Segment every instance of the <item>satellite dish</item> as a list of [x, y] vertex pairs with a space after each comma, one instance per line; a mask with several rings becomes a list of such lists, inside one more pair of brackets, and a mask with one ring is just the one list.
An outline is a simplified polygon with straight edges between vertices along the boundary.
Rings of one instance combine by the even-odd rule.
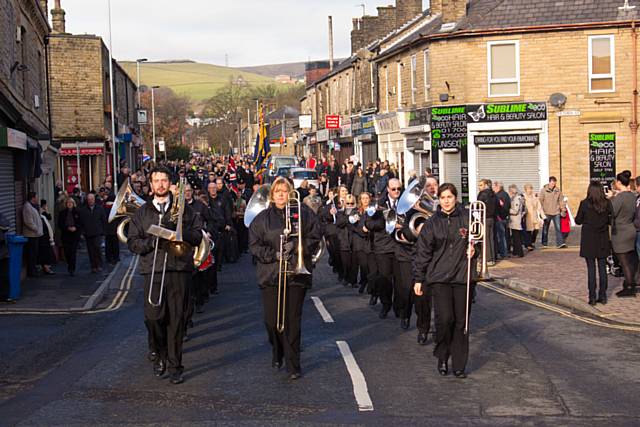
[[549, 103], [553, 106], [559, 108], [563, 108], [566, 103], [567, 99], [565, 95], [561, 93], [555, 93], [550, 96]]

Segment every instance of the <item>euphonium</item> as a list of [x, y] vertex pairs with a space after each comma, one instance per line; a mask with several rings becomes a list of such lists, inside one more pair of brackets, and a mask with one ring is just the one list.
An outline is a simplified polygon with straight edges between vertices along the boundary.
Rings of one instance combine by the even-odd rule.
[[135, 212], [147, 202], [134, 192], [128, 179], [120, 189], [113, 203], [108, 220], [109, 223], [113, 222], [116, 218], [124, 218], [117, 228], [117, 236], [122, 243], [127, 243], [127, 237], [125, 228], [130, 221]]

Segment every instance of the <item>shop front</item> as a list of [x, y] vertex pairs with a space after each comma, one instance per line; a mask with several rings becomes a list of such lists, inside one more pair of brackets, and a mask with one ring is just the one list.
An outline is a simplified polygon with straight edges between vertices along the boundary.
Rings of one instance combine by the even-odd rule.
[[[64, 188], [70, 195], [74, 188], [78, 187], [81, 191], [86, 192], [93, 190], [97, 190], [102, 181], [103, 176], [102, 171], [102, 166], [104, 162], [104, 143], [100, 142], [79, 142], [75, 143], [62, 143], [59, 153], [61, 172], [61, 176]], [[110, 169], [111, 162], [108, 163]]]
[[381, 160], [387, 160], [389, 164], [393, 164], [398, 168], [399, 176], [404, 177], [405, 166], [404, 153], [404, 136], [400, 131], [400, 127], [397, 113], [393, 112], [379, 115], [376, 115], [374, 120], [376, 132], [378, 138], [379, 150], [378, 150]]
[[399, 113], [400, 121], [400, 132], [404, 137], [404, 144], [405, 148], [404, 157], [405, 170], [404, 177], [406, 183], [410, 179], [411, 170], [415, 172], [416, 176], [422, 176], [425, 172], [426, 168], [431, 168], [431, 145], [430, 108], [422, 108], [402, 113]]
[[351, 118], [352, 132], [354, 139], [354, 153], [358, 158], [361, 164], [365, 167], [369, 163], [374, 163], [379, 156], [378, 151], [377, 137], [375, 132], [374, 115], [365, 115], [361, 116], [356, 116]]

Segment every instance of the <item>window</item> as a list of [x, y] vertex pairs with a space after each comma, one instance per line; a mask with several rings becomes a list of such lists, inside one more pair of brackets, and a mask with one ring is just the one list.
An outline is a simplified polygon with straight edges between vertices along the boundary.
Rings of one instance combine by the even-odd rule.
[[402, 73], [403, 65], [400, 61], [397, 64], [397, 104], [398, 108], [402, 108]]
[[411, 99], [413, 105], [414, 103], [415, 106], [417, 95], [417, 57], [418, 56], [414, 55], [411, 58]]
[[598, 92], [615, 92], [615, 65], [614, 42], [614, 36], [610, 35], [602, 36], [590, 36], [589, 39], [589, 92], [597, 93]]
[[425, 102], [429, 100], [430, 81], [429, 70], [430, 63], [429, 56], [429, 52], [428, 50], [424, 50], [424, 86]]
[[490, 97], [505, 96], [519, 96], [520, 92], [519, 41], [501, 41], [499, 42], [489, 42], [487, 46], [488, 56], [488, 91]]

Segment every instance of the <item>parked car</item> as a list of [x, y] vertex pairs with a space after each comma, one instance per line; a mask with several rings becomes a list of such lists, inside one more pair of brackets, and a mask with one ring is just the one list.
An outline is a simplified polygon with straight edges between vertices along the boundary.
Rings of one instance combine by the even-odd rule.
[[277, 175], [278, 169], [285, 167], [296, 167], [298, 164], [298, 160], [296, 156], [286, 155], [272, 155], [267, 161], [266, 167], [267, 173], [267, 182], [272, 182]]
[[288, 177], [290, 176], [290, 172], [292, 168], [292, 166], [285, 166], [278, 168], [275, 174], [275, 177], [280, 177], [280, 176], [284, 177]]
[[315, 169], [303, 168], [296, 167], [294, 168], [290, 168], [289, 173], [289, 177], [293, 180], [294, 184], [294, 188], [299, 188], [302, 182], [306, 180], [310, 186], [311, 185], [315, 186], [315, 188], [319, 188], [319, 180], [318, 173]]

